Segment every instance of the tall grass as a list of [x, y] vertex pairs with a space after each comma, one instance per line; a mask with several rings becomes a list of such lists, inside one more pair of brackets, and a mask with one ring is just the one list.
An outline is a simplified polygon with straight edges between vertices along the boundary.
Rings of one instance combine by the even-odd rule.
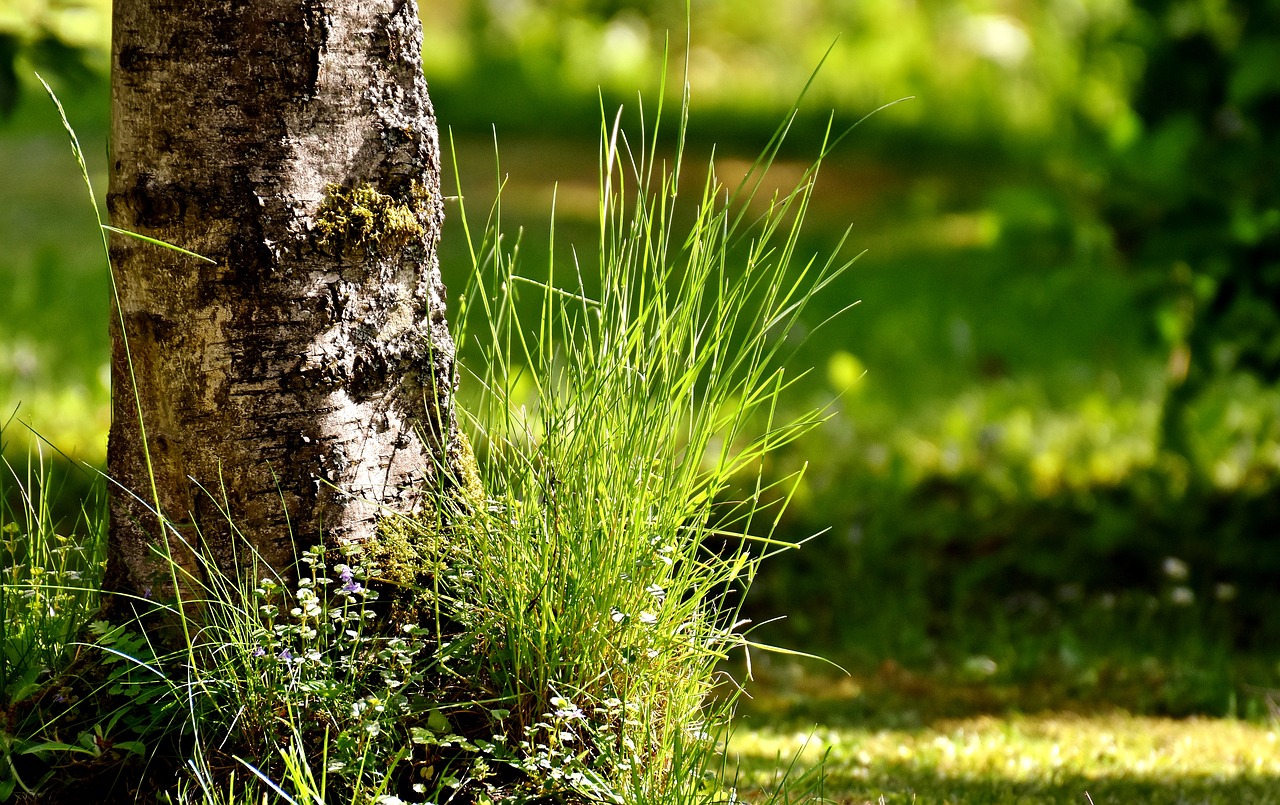
[[[142, 796], [207, 803], [523, 801], [538, 798], [680, 805], [724, 800], [723, 747], [738, 688], [717, 670], [732, 650], [757, 648], [738, 608], [763, 558], [790, 547], [773, 533], [798, 478], [763, 481], [768, 454], [821, 422], [820, 410], [785, 416], [779, 401], [798, 376], [787, 365], [805, 308], [848, 265], [798, 254], [797, 242], [817, 173], [816, 165], [790, 193], [755, 198], [786, 126], [743, 181], [727, 188], [711, 165], [691, 204], [683, 202], [682, 151], [659, 158], [660, 108], [653, 127], [630, 140], [618, 121], [601, 127], [599, 277], [583, 277], [574, 266], [526, 266], [502, 234], [501, 193], [484, 226], [474, 228], [459, 204], [473, 265], [472, 280], [458, 302], [457, 343], [478, 342], [479, 362], [463, 366], [462, 386], [471, 390], [458, 415], [475, 448], [479, 480], [466, 494], [443, 495], [431, 516], [385, 518], [386, 536], [408, 547], [414, 570], [410, 589], [373, 554], [332, 555], [320, 544], [299, 554], [297, 570], [268, 568], [245, 547], [233, 573], [202, 557], [197, 577], [173, 561], [177, 602], [133, 601], [144, 617], [158, 610], [183, 622], [176, 651], [156, 655], [142, 621], [89, 626], [93, 586], [69, 604], [33, 586], [34, 571], [6, 571], [39, 599], [39, 607], [18, 607], [6, 576], [5, 648], [33, 645], [55, 666], [72, 646], [98, 651], [107, 672], [55, 716], [5, 725], [5, 760], [19, 757], [47, 781], [55, 770], [122, 763]], [[45, 535], [49, 519], [32, 500], [25, 522], [6, 513], [5, 534]], [[778, 798], [801, 797], [820, 784], [820, 773], [781, 785]], [[157, 781], [182, 770], [179, 787]], [[39, 557], [45, 568], [55, 561], [52, 547]], [[679, 110], [682, 145], [688, 103]], [[5, 567], [21, 567], [12, 550]]]
[[618, 723], [605, 731], [624, 751], [607, 760], [610, 771], [629, 770], [618, 791], [623, 801], [658, 801], [684, 790], [690, 778], [672, 773], [681, 747], [717, 734], [729, 709], [711, 697], [718, 664], [731, 649], [751, 646], [736, 609], [764, 554], [789, 547], [772, 536], [795, 479], [767, 487], [760, 471], [769, 452], [819, 423], [821, 411], [780, 419], [778, 401], [795, 378], [785, 363], [797, 322], [814, 295], [848, 266], [797, 256], [796, 245], [817, 169], [791, 192], [754, 205], [753, 191], [771, 161], [767, 152], [737, 188], [725, 188], [711, 165], [693, 205], [681, 205], [681, 150], [660, 162], [655, 131], [633, 145], [616, 121], [601, 131], [599, 277], [585, 278], [554, 263], [525, 269], [517, 248], [501, 242], [501, 196], [481, 237], [472, 238], [473, 282], [461, 297], [460, 348], [475, 338], [485, 359], [462, 383], [478, 389], [467, 407], [489, 505], [468, 518], [459, 535], [470, 572], [458, 575], [471, 629], [492, 646], [481, 653], [490, 695], [508, 704], [513, 728], [535, 731], [560, 701], [591, 709], [616, 701]]
[[0, 688], [6, 701], [20, 700], [31, 694], [52, 670], [66, 664], [67, 654], [88, 617], [96, 610], [104, 555], [105, 522], [101, 487], [94, 489], [75, 522], [59, 521], [50, 504], [58, 498], [57, 483], [46, 469], [44, 452], [37, 449], [21, 470], [7, 460], [0, 460], [0, 568], [0, 607], [4, 615], [0, 630], [3, 651], [0, 655]]
[[[104, 555], [105, 530], [104, 499], [100, 485], [94, 488], [75, 521], [60, 520], [50, 505], [58, 496], [57, 481], [47, 467], [45, 452], [36, 447], [21, 470], [7, 460], [0, 460], [0, 678], [0, 778], [0, 801], [6, 801], [18, 787], [29, 788], [13, 758], [26, 748], [13, 718], [14, 709], [39, 696], [56, 697], [63, 695], [53, 684], [59, 671], [72, 662], [83, 627], [97, 608]], [[0, 443], [4, 442], [4, 428], [0, 426]]]

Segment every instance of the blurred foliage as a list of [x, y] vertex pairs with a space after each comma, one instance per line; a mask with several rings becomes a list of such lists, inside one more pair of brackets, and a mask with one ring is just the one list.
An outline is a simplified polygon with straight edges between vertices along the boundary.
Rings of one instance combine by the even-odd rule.
[[[1048, 2], [969, 0], [697, 0], [627, 0], [444, 0], [432, 5], [427, 22], [426, 67], [454, 125], [589, 129], [576, 121], [596, 115], [595, 94], [602, 89], [608, 102], [643, 88], [652, 98], [668, 35], [674, 59], [687, 57], [696, 106], [723, 137], [764, 132], [786, 111], [816, 65], [824, 61], [805, 102], [847, 123], [882, 104], [913, 95], [878, 122], [882, 149], [906, 159], [945, 159], [946, 149], [976, 149], [1027, 167], [1031, 182], [1007, 185], [989, 199], [1007, 242], [1023, 235], [1063, 247], [1050, 260], [1101, 249], [1145, 277], [1153, 331], [1168, 354], [1168, 391], [1159, 431], [1159, 444], [1195, 464], [1207, 456], [1188, 420], [1190, 404], [1219, 378], [1242, 371], [1273, 385], [1280, 372], [1280, 244], [1280, 2], [1273, 0], [1052, 0]], [[693, 35], [685, 52], [686, 12]], [[730, 127], [714, 112], [733, 113]], [[863, 132], [863, 148], [878, 135]]]
[[5, 0], [0, 5], [0, 116], [9, 116], [16, 105], [20, 89], [26, 83], [19, 77], [34, 69], [58, 77], [71, 86], [84, 86], [105, 69], [105, 58], [109, 45], [110, 17], [110, 0]]
[[632, 98], [639, 87], [651, 98], [667, 41], [676, 60], [687, 56], [696, 110], [731, 109], [740, 126], [754, 114], [771, 127], [825, 57], [807, 102], [814, 108], [835, 109], [839, 120], [855, 120], [874, 108], [910, 95], [918, 99], [894, 112], [894, 122], [905, 131], [924, 129], [943, 139], [1006, 144], [1061, 137], [1081, 124], [1119, 133], [1135, 126], [1127, 96], [1142, 67], [1142, 52], [1117, 37], [1130, 16], [1126, 0], [1016, 0], [1000, 3], [964, 0], [698, 0], [689, 7], [690, 48], [685, 51], [686, 5], [682, 0], [441, 0], [426, 14], [426, 60], [428, 75], [448, 93], [459, 79], [477, 79], [478, 97], [468, 105], [482, 121], [516, 124], [546, 97], [584, 96], [593, 101], [599, 86], [611, 97]]
[[1142, 128], [1111, 154], [1112, 170], [1103, 204], [1104, 215], [1113, 227], [1119, 251], [1133, 264], [1150, 273], [1160, 293], [1156, 323], [1169, 348], [1169, 392], [1162, 423], [1163, 446], [1194, 460], [1197, 436], [1188, 419], [1188, 407], [1217, 377], [1243, 371], [1270, 385], [1280, 380], [1280, 210], [1280, 2], [1269, 0], [1227, 3], [1214, 0], [1141, 0], [1124, 37], [1145, 54], [1147, 65], [1132, 102]]

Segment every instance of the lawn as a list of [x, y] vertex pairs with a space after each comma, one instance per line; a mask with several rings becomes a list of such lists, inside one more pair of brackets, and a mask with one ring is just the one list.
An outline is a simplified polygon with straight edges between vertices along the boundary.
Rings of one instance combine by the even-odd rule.
[[887, 663], [873, 673], [852, 676], [836, 675], [792, 662], [765, 662], [756, 669], [759, 679], [740, 712], [739, 726], [728, 748], [740, 790], [769, 787], [779, 768], [792, 764], [795, 775], [820, 767], [825, 771], [824, 797], [839, 803], [1088, 803], [1159, 803], [1266, 803], [1280, 797], [1280, 728], [1264, 706], [1250, 719], [1193, 717], [1175, 718], [1135, 715], [1129, 708], [1138, 703], [1077, 698], [1069, 691], [1044, 683], [1019, 686], [955, 678], [944, 681]]
[[741, 790], [768, 786], [777, 766], [793, 760], [800, 771], [825, 760], [825, 798], [838, 803], [954, 803], [1002, 805], [1009, 803], [1145, 803], [1171, 805], [1188, 802], [1237, 805], [1275, 802], [1280, 793], [1280, 748], [1275, 727], [1210, 719], [1172, 720], [1122, 714], [1081, 716], [1070, 712], [1031, 715], [989, 716], [942, 720], [914, 729], [879, 729], [864, 726], [819, 724], [791, 730], [772, 725], [743, 728], [731, 745]]

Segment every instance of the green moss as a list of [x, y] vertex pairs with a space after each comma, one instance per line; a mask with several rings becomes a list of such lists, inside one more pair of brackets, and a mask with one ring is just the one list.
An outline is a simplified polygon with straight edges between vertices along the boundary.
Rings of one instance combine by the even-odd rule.
[[458, 432], [458, 448], [454, 452], [452, 464], [455, 474], [455, 484], [452, 494], [455, 499], [465, 510], [473, 510], [483, 506], [485, 495], [478, 464], [472, 447], [465, 433]]
[[363, 547], [365, 556], [371, 564], [376, 565], [378, 578], [392, 586], [408, 588], [414, 586], [427, 568], [428, 560], [424, 548], [430, 548], [428, 537], [431, 533], [419, 516], [414, 518], [400, 517], [384, 517], [378, 524], [377, 539]]
[[348, 191], [334, 184], [326, 187], [326, 196], [317, 213], [315, 225], [321, 247], [340, 252], [351, 249], [360, 251], [369, 256], [391, 256], [413, 240], [420, 237], [425, 233], [418, 217], [428, 198], [426, 190], [415, 184], [409, 202], [402, 201], [381, 192], [367, 183]]
[[459, 433], [459, 443], [451, 458], [454, 477], [440, 500], [427, 499], [422, 510], [410, 517], [398, 516], [383, 517], [378, 524], [377, 538], [362, 547], [362, 559], [377, 568], [376, 579], [384, 585], [384, 598], [390, 597], [393, 619], [403, 622], [415, 622], [420, 614], [429, 611], [433, 577], [457, 562], [460, 553], [467, 549], [462, 535], [471, 512], [483, 506], [485, 496], [473, 450], [465, 435]]

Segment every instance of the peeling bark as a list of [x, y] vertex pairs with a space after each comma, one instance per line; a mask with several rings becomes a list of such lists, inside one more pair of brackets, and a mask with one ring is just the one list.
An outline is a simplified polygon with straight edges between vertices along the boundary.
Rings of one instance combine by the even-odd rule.
[[116, 0], [114, 7], [109, 211], [112, 224], [213, 258], [215, 265], [117, 234], [110, 244], [119, 304], [112, 325], [113, 406], [107, 471], [124, 491], [112, 495], [108, 590], [167, 590], [169, 572], [152, 552], [162, 538], [152, 499], [187, 538], [199, 537], [221, 564], [230, 568], [233, 544], [223, 508], [265, 561], [280, 569], [290, 568], [297, 544], [358, 544], [372, 539], [381, 509], [414, 512], [460, 450], [451, 404], [455, 372], [436, 248], [443, 219], [437, 129], [421, 68], [421, 29], [414, 0], [213, 0], [195, 4], [160, 0]]

